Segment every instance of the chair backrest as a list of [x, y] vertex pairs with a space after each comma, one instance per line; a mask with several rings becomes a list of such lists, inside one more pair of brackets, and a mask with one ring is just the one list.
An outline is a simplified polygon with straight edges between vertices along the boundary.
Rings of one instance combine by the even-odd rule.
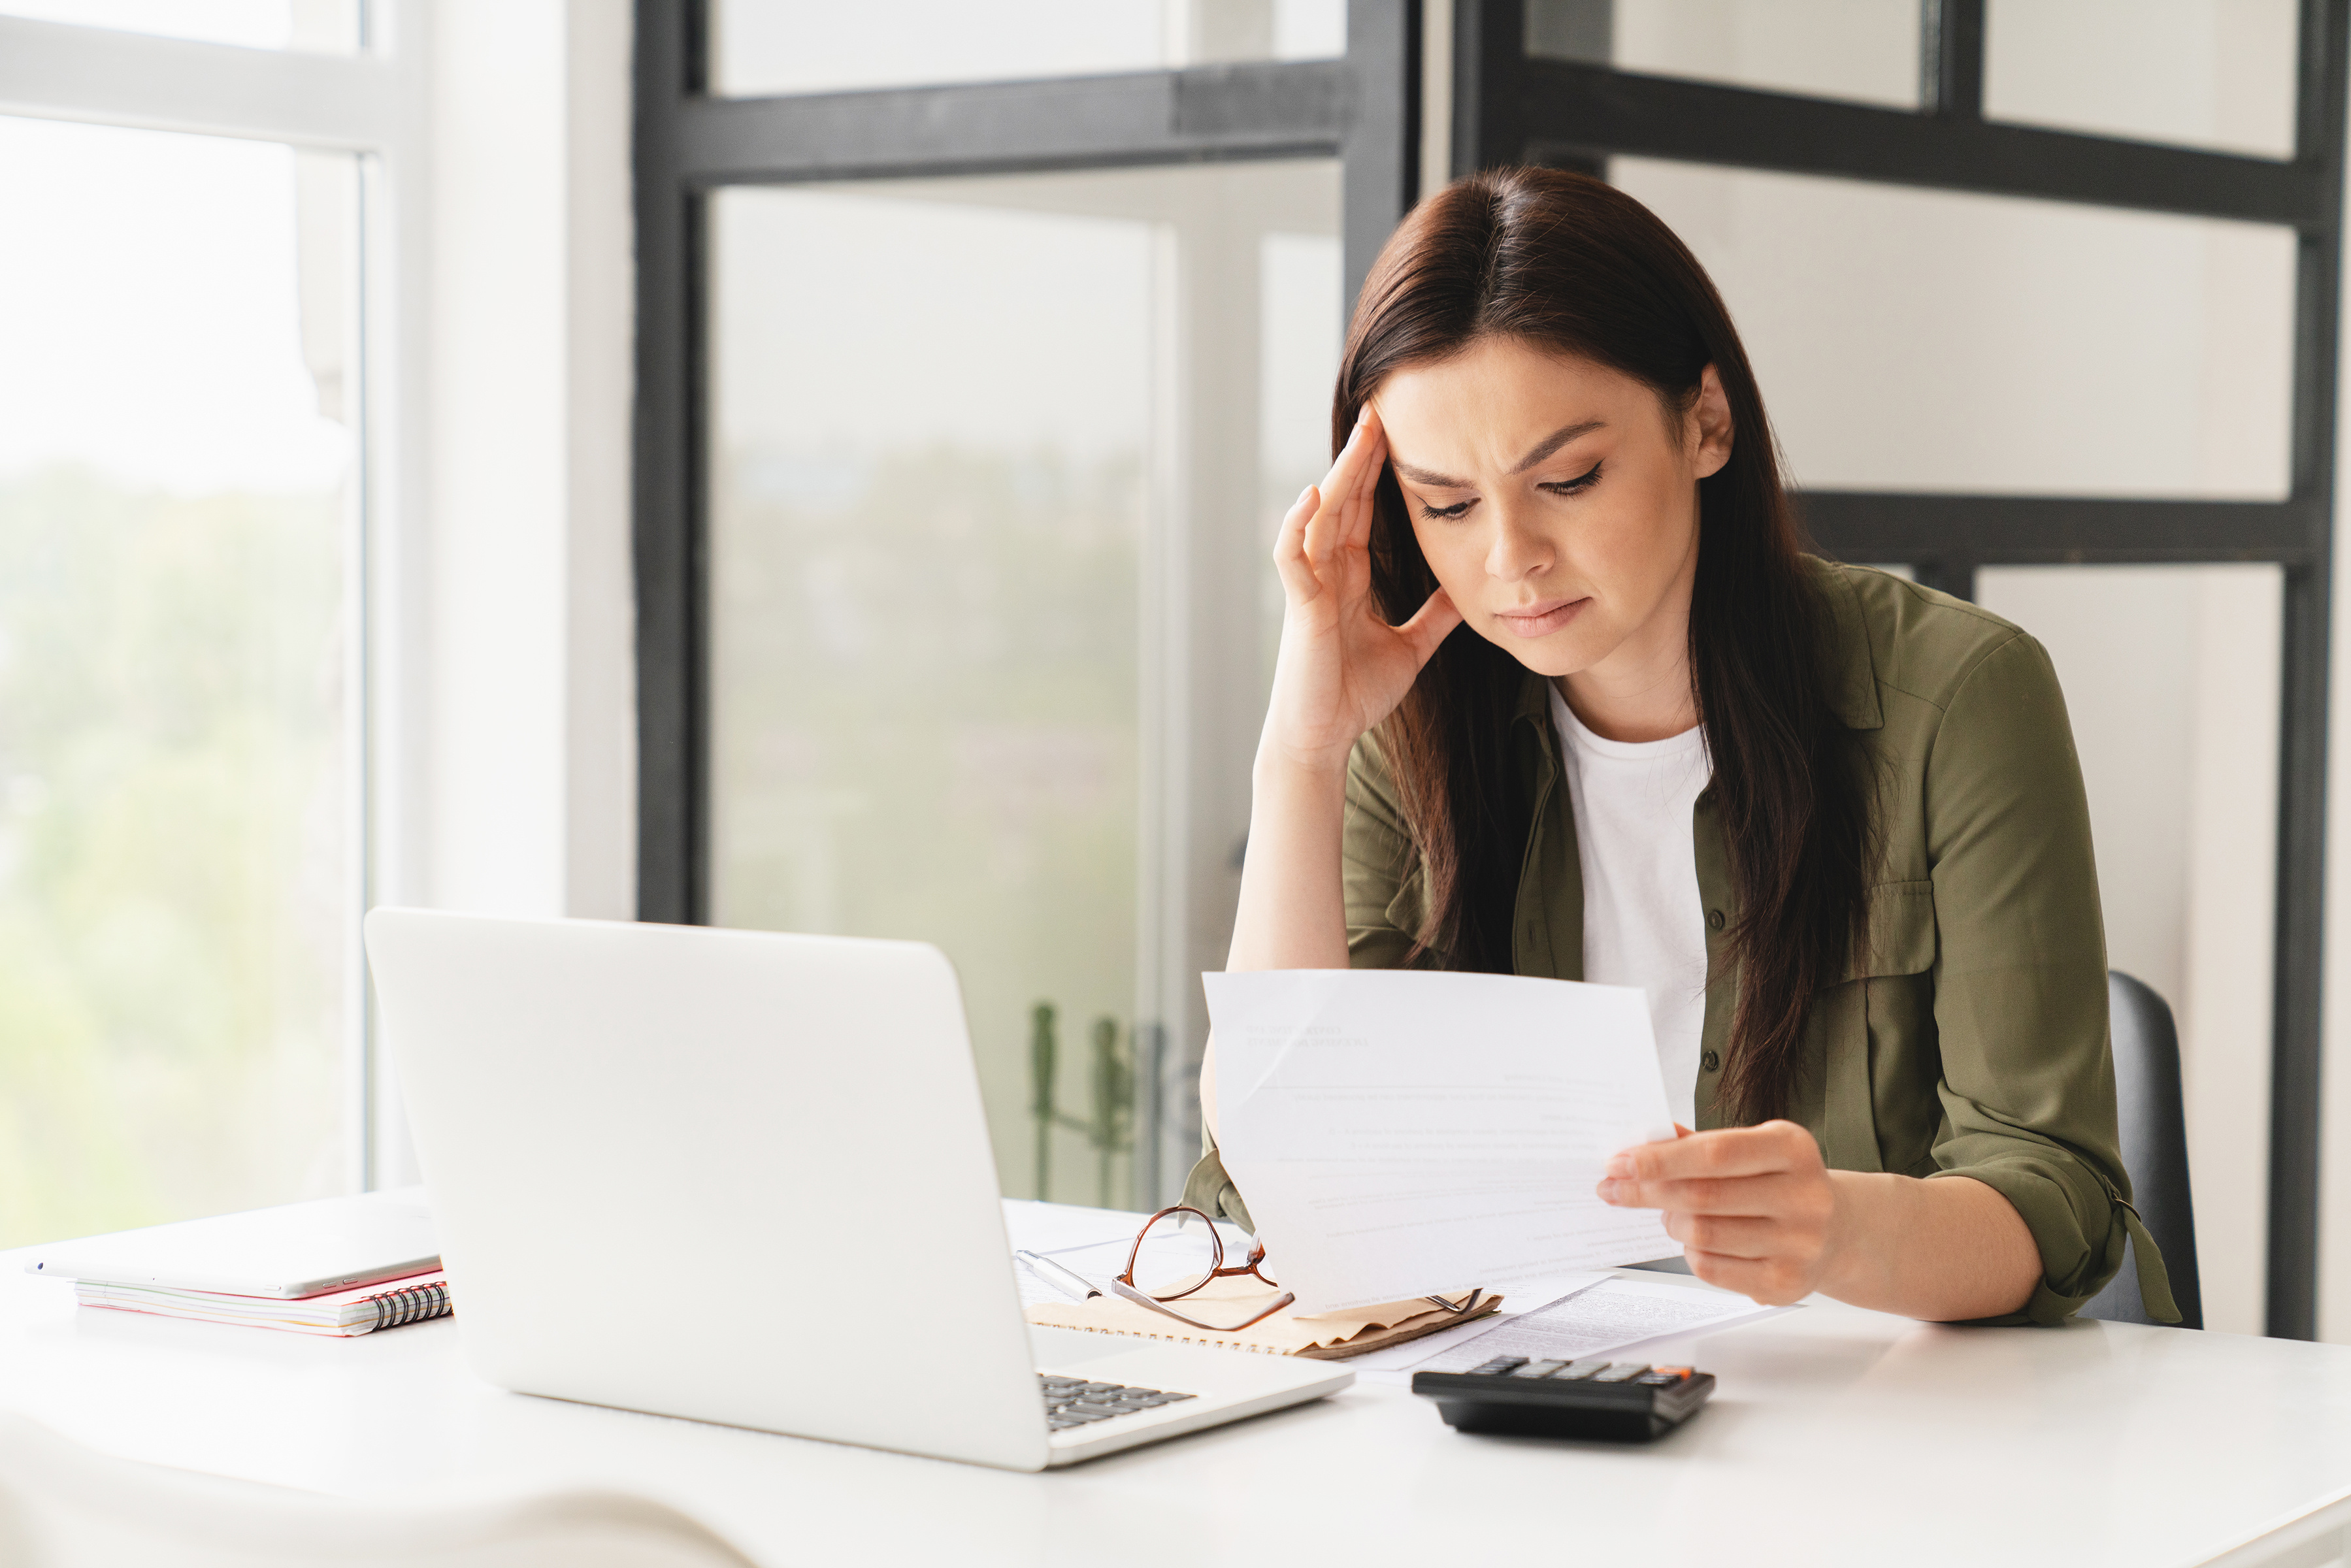
[[621, 1493], [580, 1490], [490, 1503], [416, 1507], [354, 1501], [145, 1464], [95, 1452], [27, 1419], [0, 1411], [0, 1561], [12, 1568], [750, 1568], [750, 1561], [698, 1522], [666, 1505]]
[[[2122, 1155], [2132, 1182], [2134, 1205], [2161, 1251], [2183, 1327], [2202, 1328], [2202, 1324], [2178, 1040], [2170, 1009], [2158, 992], [2122, 972], [2109, 973], [2110, 1023]], [[2081, 1316], [2105, 1321], [2151, 1322], [2138, 1287], [2135, 1260], [2127, 1260], [2114, 1281], [2081, 1310]]]

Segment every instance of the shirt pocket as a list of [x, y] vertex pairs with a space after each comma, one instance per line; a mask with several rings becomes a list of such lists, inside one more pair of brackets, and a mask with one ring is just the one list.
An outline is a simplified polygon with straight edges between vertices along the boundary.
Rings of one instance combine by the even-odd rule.
[[1931, 1028], [1931, 971], [1938, 955], [1938, 937], [1932, 883], [1921, 880], [1879, 883], [1867, 890], [1867, 937], [1851, 956], [1838, 983], [1823, 990], [1814, 1004], [1820, 1038], [1822, 1076], [1819, 1131], [1825, 1156], [1832, 1167], [1865, 1171], [1904, 1168], [1910, 1159], [1921, 1103], [1915, 1103], [1910, 1067]]
[[1851, 956], [1844, 981], [1922, 974], [1934, 967], [1938, 944], [1933, 883], [1928, 880], [1881, 883], [1867, 890], [1867, 936], [1865, 944]]

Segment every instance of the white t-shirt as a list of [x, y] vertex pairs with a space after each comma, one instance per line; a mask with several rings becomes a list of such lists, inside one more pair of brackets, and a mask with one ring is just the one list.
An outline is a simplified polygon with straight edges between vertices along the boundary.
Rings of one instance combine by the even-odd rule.
[[1693, 816], [1696, 800], [1711, 776], [1701, 727], [1657, 742], [1624, 743], [1597, 737], [1574, 716], [1554, 681], [1550, 695], [1574, 814], [1583, 880], [1583, 978], [1588, 982], [1639, 987], [1646, 990], [1669, 1108], [1677, 1123], [1695, 1127], [1694, 1102], [1703, 1024], [1707, 962], [1705, 917], [1695, 859]]

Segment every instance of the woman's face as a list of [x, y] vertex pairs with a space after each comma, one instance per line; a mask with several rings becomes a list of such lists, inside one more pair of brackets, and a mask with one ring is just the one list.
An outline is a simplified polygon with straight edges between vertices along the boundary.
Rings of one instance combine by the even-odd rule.
[[1554, 677], [1653, 668], [1658, 679], [1680, 680], [1698, 538], [1698, 482], [1727, 463], [1732, 441], [1728, 409], [1713, 368], [1707, 368], [1697, 405], [1677, 418], [1646, 384], [1601, 365], [1499, 338], [1483, 340], [1451, 359], [1394, 372], [1373, 398], [1416, 537], [1436, 576], [1470, 627], [1535, 671]]

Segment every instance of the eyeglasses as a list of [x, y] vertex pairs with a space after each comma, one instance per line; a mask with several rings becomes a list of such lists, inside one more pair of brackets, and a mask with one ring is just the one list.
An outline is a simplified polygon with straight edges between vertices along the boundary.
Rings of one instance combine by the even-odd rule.
[[[1217, 1333], [1237, 1333], [1253, 1326], [1294, 1303], [1296, 1297], [1262, 1271], [1267, 1254], [1262, 1242], [1252, 1238], [1245, 1263], [1228, 1267], [1223, 1238], [1210, 1217], [1196, 1208], [1178, 1204], [1152, 1214], [1135, 1236], [1124, 1270], [1113, 1278], [1111, 1288], [1121, 1298], [1193, 1327]], [[1278, 1298], [1237, 1324], [1207, 1323], [1173, 1309], [1165, 1303], [1188, 1298], [1217, 1279], [1252, 1277], [1280, 1293]], [[1146, 1240], [1152, 1239], [1155, 1228], [1174, 1217], [1175, 1224], [1159, 1232], [1163, 1252], [1181, 1247], [1178, 1238], [1184, 1217], [1198, 1218], [1206, 1230], [1208, 1247], [1205, 1263], [1189, 1260], [1162, 1263], [1167, 1276], [1139, 1284], [1135, 1276]], [[1425, 1299], [1448, 1312], [1464, 1316], [1483, 1300], [1483, 1291], [1475, 1291], [1458, 1305], [1434, 1295]]]
[[[1182, 1204], [1164, 1208], [1150, 1217], [1136, 1235], [1124, 1270], [1112, 1280], [1112, 1289], [1119, 1297], [1196, 1328], [1230, 1333], [1253, 1326], [1294, 1302], [1296, 1297], [1261, 1271], [1267, 1253], [1262, 1243], [1252, 1239], [1246, 1263], [1228, 1268], [1223, 1238], [1207, 1214]], [[1279, 1293], [1278, 1299], [1237, 1324], [1207, 1323], [1166, 1306], [1165, 1302], [1185, 1300], [1219, 1278], [1254, 1277]], [[1155, 1228], [1173, 1218], [1176, 1223], [1158, 1232], [1163, 1252], [1179, 1248], [1183, 1216], [1201, 1219], [1209, 1243], [1205, 1264], [1186, 1260], [1166, 1264], [1167, 1275], [1139, 1285], [1135, 1277], [1145, 1242], [1153, 1238]]]

